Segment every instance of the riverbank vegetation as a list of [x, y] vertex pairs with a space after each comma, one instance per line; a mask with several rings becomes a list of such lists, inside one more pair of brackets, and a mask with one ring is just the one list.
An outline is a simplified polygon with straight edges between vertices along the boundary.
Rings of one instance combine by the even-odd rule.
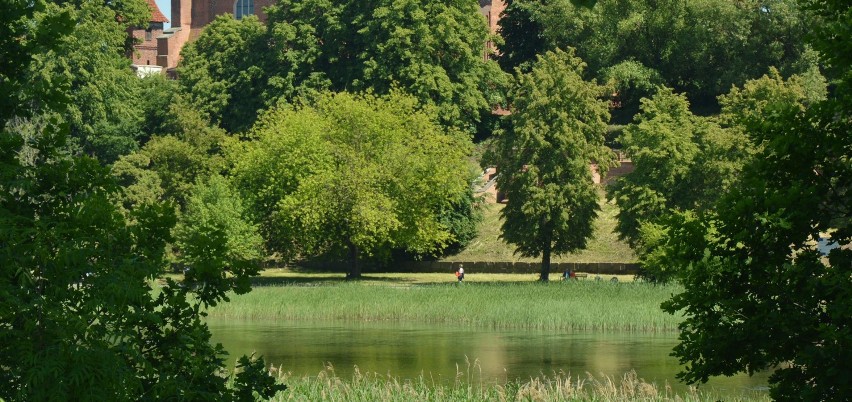
[[[246, 366], [236, 388], [225, 388], [221, 355], [199, 313], [205, 308], [224, 317], [301, 319], [408, 320], [571, 330], [673, 331], [680, 324], [681, 344], [674, 350], [684, 366], [683, 381], [702, 382], [710, 376], [777, 368], [770, 381], [775, 398], [790, 400], [842, 400], [852, 393], [849, 375], [852, 284], [852, 162], [852, 62], [849, 0], [546, 1], [516, 0], [507, 5], [501, 39], [493, 38], [474, 1], [398, 0], [357, 1], [279, 0], [266, 9], [266, 19], [219, 16], [184, 49], [176, 80], [136, 77], [127, 55], [134, 51], [127, 29], [147, 26], [150, 10], [143, 0], [96, 1], [13, 0], [0, 18], [0, 206], [0, 396], [9, 400], [232, 399], [275, 391], [262, 365]], [[439, 258], [447, 250], [464, 249], [479, 222], [468, 186], [474, 166], [467, 166], [472, 140], [524, 134], [511, 165], [534, 203], [516, 215], [503, 212], [504, 226], [530, 224], [503, 236], [515, 245], [535, 236], [536, 227], [559, 223], [565, 236], [588, 235], [594, 207], [588, 162], [605, 163], [604, 152], [586, 153], [573, 138], [594, 120], [594, 143], [599, 145], [607, 112], [611, 123], [626, 125], [605, 142], [632, 157], [636, 170], [609, 190], [619, 210], [617, 227], [654, 280], [679, 282], [665, 286], [579, 282], [551, 284], [475, 283], [390, 286], [366, 283], [264, 287], [241, 297], [266, 256], [286, 262], [320, 256], [341, 259]], [[539, 74], [532, 84], [575, 90], [580, 81], [604, 87], [581, 102], [558, 100], [566, 91], [519, 91], [545, 59], [575, 66], [572, 79], [552, 84], [555, 73]], [[169, 281], [153, 293], [150, 286], [170, 265], [184, 268], [183, 282]], [[549, 230], [536, 240], [552, 244], [519, 251], [548, 253], [560, 238]], [[587, 209], [560, 202], [581, 190]], [[812, 246], [820, 239], [835, 246], [826, 256]], [[570, 62], [541, 56], [565, 51], [575, 55]], [[521, 190], [504, 181], [510, 200], [522, 199]], [[539, 148], [551, 163], [524, 153]], [[584, 102], [605, 113], [584, 113]], [[484, 43], [499, 43], [499, 57]], [[580, 251], [585, 241], [563, 250]]]
[[288, 391], [276, 395], [271, 401], [463, 401], [598, 401], [602, 402], [617, 401], [636, 401], [657, 402], [674, 401], [691, 402], [724, 400], [729, 401], [769, 401], [767, 394], [760, 392], [745, 392], [741, 395], [721, 394], [693, 388], [686, 392], [676, 393], [666, 384], [649, 383], [632, 372], [625, 373], [620, 379], [607, 376], [595, 376], [588, 373], [581, 375], [562, 373], [506, 383], [486, 383], [477, 380], [476, 365], [458, 371], [455, 381], [450, 384], [440, 383], [425, 375], [412, 379], [404, 379], [376, 373], [363, 373], [356, 371], [351, 378], [341, 378], [335, 372], [333, 366], [329, 365], [315, 376], [295, 376], [275, 368], [279, 381], [288, 385]]
[[510, 328], [527, 328], [561, 330], [632, 331], [675, 331], [681, 320], [680, 316], [664, 314], [659, 305], [682, 289], [677, 285], [660, 286], [646, 283], [629, 283], [587, 280], [547, 283], [525, 282], [478, 282], [476, 274], [466, 275], [465, 283], [406, 284], [401, 277], [388, 276], [378, 281], [323, 283], [286, 281], [278, 286], [257, 287], [249, 294], [231, 297], [231, 302], [209, 309], [210, 317], [217, 318], [264, 320], [321, 320], [417, 322]]

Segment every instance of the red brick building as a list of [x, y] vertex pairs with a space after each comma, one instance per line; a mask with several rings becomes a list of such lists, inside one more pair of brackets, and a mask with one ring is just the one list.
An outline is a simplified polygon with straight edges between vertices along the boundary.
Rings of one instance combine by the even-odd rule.
[[[171, 28], [163, 29], [163, 23], [168, 22], [153, 0], [147, 0], [152, 12], [151, 23], [147, 29], [132, 30], [131, 34], [135, 37], [144, 39], [142, 43], [136, 46], [138, 56], [133, 54], [133, 63], [137, 71], [146, 70], [173, 70], [178, 64], [180, 51], [185, 44], [199, 36], [204, 27], [210, 23], [218, 15], [230, 13], [239, 19], [246, 15], [256, 14], [263, 22], [266, 18], [262, 8], [273, 4], [275, 0], [172, 0]], [[486, 19], [491, 33], [496, 33], [499, 18], [505, 7], [504, 0], [479, 0], [480, 11]], [[490, 51], [494, 49], [493, 43], [489, 42], [485, 45]], [[486, 58], [489, 52], [483, 51]]]
[[134, 51], [129, 54], [134, 69], [141, 76], [154, 73], [160, 73], [162, 68], [158, 63], [158, 37], [162, 35], [164, 30], [164, 23], [169, 21], [157, 6], [154, 0], [147, 0], [148, 5], [151, 10], [151, 16], [147, 27], [128, 28], [128, 34], [132, 37], [136, 39], [137, 43], [134, 47]]

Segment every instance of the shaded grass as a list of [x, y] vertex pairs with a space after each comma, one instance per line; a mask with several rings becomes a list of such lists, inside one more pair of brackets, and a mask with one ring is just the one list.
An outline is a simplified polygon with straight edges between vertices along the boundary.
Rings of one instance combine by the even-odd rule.
[[678, 285], [657, 286], [645, 283], [611, 283], [607, 281], [579, 281], [543, 283], [531, 282], [472, 282], [461, 284], [412, 284], [390, 281], [331, 282], [324, 281], [310, 283], [298, 282], [276, 286], [258, 287], [246, 295], [232, 296], [230, 303], [221, 304], [209, 310], [211, 317], [237, 319], [419, 322], [509, 328], [525, 328], [565, 330], [644, 331], [675, 331], [681, 318], [667, 314], [660, 310], [660, 303], [681, 290]]
[[[619, 239], [615, 231], [618, 208], [614, 203], [607, 203], [601, 190], [600, 195], [600, 201], [601, 210], [595, 224], [594, 238], [588, 242], [586, 249], [574, 254], [569, 254], [553, 257], [552, 262], [564, 262], [587, 263], [594, 262], [633, 263], [637, 261], [636, 256], [627, 244]], [[504, 208], [504, 204], [484, 204], [483, 209], [483, 221], [480, 226], [478, 235], [466, 248], [457, 254], [445, 257], [442, 261], [467, 261], [486, 262], [490, 261], [539, 262], [540, 258], [521, 257], [514, 254], [514, 248], [499, 238], [501, 231], [500, 211]]]
[[[260, 276], [251, 279], [254, 286], [267, 286], [305, 284], [325, 285], [338, 284], [346, 282], [344, 273], [333, 273], [322, 271], [307, 271], [301, 268], [296, 270], [288, 268], [273, 268], [262, 271]], [[388, 272], [384, 273], [371, 273], [363, 274], [359, 282], [363, 284], [374, 285], [411, 285], [455, 283], [457, 280], [453, 272], [441, 273], [417, 273]], [[532, 282], [539, 280], [539, 273], [508, 274], [504, 273], [485, 273], [473, 271], [468, 267], [465, 279], [467, 283], [478, 282]], [[601, 275], [602, 279], [609, 280], [613, 277], [618, 278], [619, 282], [630, 282], [634, 281], [634, 275]], [[551, 278], [555, 281], [561, 281], [561, 272], [551, 272]], [[584, 280], [593, 280], [596, 275], [589, 275]]]
[[360, 373], [357, 368], [351, 379], [344, 379], [337, 376], [330, 364], [316, 376], [293, 376], [273, 368], [273, 373], [277, 373], [279, 381], [288, 385], [288, 390], [279, 393], [270, 401], [714, 401], [718, 400], [735, 401], [768, 401], [766, 394], [757, 392], [740, 395], [720, 395], [702, 390], [691, 389], [684, 393], [676, 394], [665, 384], [661, 386], [644, 381], [632, 371], [617, 379], [605, 376], [558, 374], [505, 383], [485, 383], [476, 381], [477, 362], [472, 362], [465, 371], [458, 371], [454, 384], [437, 383], [423, 374], [412, 380], [373, 373]]

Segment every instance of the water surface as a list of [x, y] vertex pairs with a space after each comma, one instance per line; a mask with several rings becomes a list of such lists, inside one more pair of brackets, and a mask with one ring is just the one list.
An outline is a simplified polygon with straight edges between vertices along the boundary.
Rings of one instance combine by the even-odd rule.
[[[350, 379], [356, 365], [362, 371], [404, 378], [416, 378], [421, 375], [436, 382], [452, 382], [458, 378], [487, 383], [500, 383], [515, 379], [525, 380], [540, 375], [569, 374], [585, 378], [587, 372], [597, 375], [603, 374], [617, 378], [630, 370], [635, 370], [640, 377], [661, 387], [668, 383], [675, 391], [684, 391], [686, 386], [677, 382], [675, 375], [680, 369], [677, 360], [669, 355], [677, 340], [675, 334], [570, 332], [531, 330], [514, 330], [402, 323], [348, 322], [302, 322], [241, 321], [210, 319], [208, 323], [213, 334], [213, 342], [222, 343], [233, 359], [254, 352], [263, 355], [266, 361], [296, 375], [315, 375], [330, 363], [339, 377]], [[706, 387], [727, 394], [737, 394], [766, 388], [768, 373], [751, 377], [744, 375], [713, 379]]]

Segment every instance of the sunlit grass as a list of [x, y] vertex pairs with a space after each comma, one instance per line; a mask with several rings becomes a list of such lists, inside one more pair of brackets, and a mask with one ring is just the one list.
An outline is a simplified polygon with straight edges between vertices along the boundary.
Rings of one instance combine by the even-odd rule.
[[[660, 303], [681, 290], [678, 285], [657, 286], [645, 283], [597, 281], [589, 280], [543, 283], [532, 282], [478, 282], [474, 274], [463, 285], [452, 282], [425, 284], [405, 281], [413, 275], [382, 274], [372, 280], [347, 282], [337, 278], [320, 278], [316, 281], [304, 281], [304, 276], [295, 278], [293, 282], [287, 282], [287, 277], [273, 286], [259, 286], [247, 295], [232, 296], [230, 303], [224, 303], [208, 311], [215, 318], [305, 320], [415, 322], [497, 327], [570, 330], [657, 331], [675, 331], [681, 318], [660, 311]], [[422, 280], [432, 274], [417, 274]], [[446, 278], [448, 274], [434, 274]]]
[[[600, 202], [601, 210], [595, 224], [594, 238], [590, 240], [585, 250], [572, 254], [554, 256], [553, 262], [564, 262], [585, 263], [598, 262], [621, 263], [636, 263], [636, 256], [627, 244], [620, 240], [615, 232], [616, 218], [618, 207], [613, 203], [607, 203], [601, 190], [600, 195]], [[514, 248], [499, 238], [501, 231], [500, 211], [504, 208], [504, 204], [485, 204], [483, 208], [483, 221], [480, 226], [478, 235], [466, 248], [457, 254], [445, 257], [443, 261], [467, 261], [478, 262], [505, 261], [538, 262], [541, 258], [522, 257], [514, 254]]]
[[361, 373], [357, 369], [351, 378], [339, 378], [330, 364], [315, 376], [294, 376], [273, 367], [273, 373], [278, 376], [278, 380], [288, 386], [288, 390], [279, 393], [270, 401], [685, 401], [768, 401], [766, 394], [757, 392], [735, 396], [727, 395], [721, 396], [711, 392], [693, 389], [676, 395], [667, 384], [651, 384], [640, 378], [632, 371], [625, 374], [620, 378], [562, 373], [551, 376], [541, 376], [522, 381], [515, 381], [504, 383], [486, 383], [477, 377], [477, 362], [473, 362], [458, 371], [455, 381], [450, 384], [438, 382], [425, 374], [413, 379], [405, 379], [374, 373]]

